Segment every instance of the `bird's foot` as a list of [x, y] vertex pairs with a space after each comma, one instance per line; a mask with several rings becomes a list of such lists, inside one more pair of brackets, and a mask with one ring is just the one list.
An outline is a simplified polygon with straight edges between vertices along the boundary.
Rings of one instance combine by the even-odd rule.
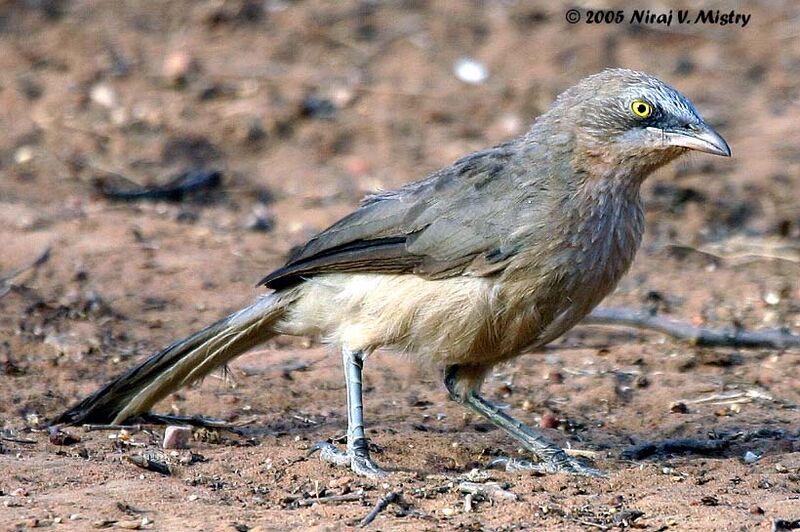
[[309, 454], [319, 451], [321, 460], [341, 467], [349, 466], [353, 472], [358, 475], [373, 479], [381, 479], [389, 474], [369, 458], [369, 453], [362, 450], [355, 451], [348, 449], [348, 451], [342, 451], [332, 444], [326, 441], [322, 441], [313, 445]]
[[502, 467], [509, 472], [534, 472], [543, 474], [562, 473], [583, 476], [601, 478], [607, 478], [607, 474], [600, 470], [585, 465], [576, 459], [568, 456], [563, 452], [540, 462], [532, 462], [527, 460], [508, 457], [501, 457], [493, 460], [486, 466], [490, 468], [497, 467]]

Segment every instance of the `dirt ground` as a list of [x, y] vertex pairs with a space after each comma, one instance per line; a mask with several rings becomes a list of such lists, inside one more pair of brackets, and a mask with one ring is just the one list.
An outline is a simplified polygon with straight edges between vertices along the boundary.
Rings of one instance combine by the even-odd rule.
[[[694, 26], [567, 25], [564, 4], [521, 2], [465, 2], [135, 1], [1, 0], [0, 22], [0, 276], [52, 249], [48, 260], [0, 284], [0, 529], [107, 527], [164, 530], [338, 530], [355, 526], [387, 492], [400, 494], [369, 526], [383, 530], [522, 529], [770, 530], [778, 520], [800, 520], [800, 360], [796, 351], [696, 349], [656, 334], [621, 329], [580, 326], [543, 352], [522, 357], [492, 375], [483, 391], [530, 423], [566, 447], [596, 452], [595, 465], [610, 473], [607, 480], [480, 471], [496, 456], [519, 453], [510, 439], [448, 400], [436, 372], [381, 353], [370, 358], [366, 373], [366, 414], [378, 461], [395, 472], [384, 482], [366, 481], [306, 455], [313, 442], [343, 434], [346, 418], [338, 356], [302, 340], [281, 338], [234, 362], [229, 380], [212, 378], [159, 404], [160, 412], [213, 416], [240, 424], [242, 433], [195, 431], [190, 451], [164, 452], [171, 476], [138, 468], [125, 458], [157, 451], [164, 427], [126, 433], [69, 428], [80, 442], [59, 446], [47, 436], [46, 420], [154, 350], [250, 302], [260, 291], [254, 283], [284, 260], [288, 251], [350, 210], [364, 193], [414, 180], [468, 152], [515, 136], [568, 85], [609, 65], [649, 70], [681, 89], [732, 144], [732, 159], [694, 155], [661, 171], [646, 184], [647, 235], [634, 267], [605, 305], [652, 308], [674, 319], [707, 325], [800, 329], [800, 143], [800, 5], [786, 1], [750, 3], [748, 27]], [[173, 201], [114, 201], [98, 192], [104, 187], [162, 184], [191, 167], [222, 170], [222, 185]], [[622, 459], [621, 452], [633, 444], [680, 436], [731, 442], [718, 454]], [[489, 69], [484, 84], [467, 84], [453, 74], [454, 61], [470, 56]], [[474, 496], [468, 512], [462, 481], [505, 485], [495, 497]], [[709, 0], [704, 8], [725, 8], [725, 3]]]

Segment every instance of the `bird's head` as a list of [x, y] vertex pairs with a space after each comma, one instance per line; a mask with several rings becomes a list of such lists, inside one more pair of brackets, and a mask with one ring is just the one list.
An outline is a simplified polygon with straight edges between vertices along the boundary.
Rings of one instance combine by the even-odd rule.
[[691, 101], [679, 92], [655, 77], [631, 70], [609, 69], [586, 78], [560, 95], [548, 115], [557, 121], [560, 129], [568, 131], [574, 142], [576, 163], [603, 172], [644, 177], [650, 172], [689, 150], [694, 150], [728, 157], [732, 153], [726, 141], [704, 121]]

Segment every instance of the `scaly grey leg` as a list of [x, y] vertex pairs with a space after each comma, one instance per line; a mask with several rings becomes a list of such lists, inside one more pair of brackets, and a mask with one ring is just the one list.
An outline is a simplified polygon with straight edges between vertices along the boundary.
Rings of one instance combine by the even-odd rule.
[[319, 442], [312, 447], [312, 451], [320, 450], [321, 459], [340, 466], [349, 465], [355, 473], [372, 478], [380, 478], [387, 474], [370, 459], [368, 442], [364, 429], [362, 383], [362, 375], [364, 356], [362, 352], [353, 352], [343, 348], [342, 356], [347, 392], [348, 427], [347, 438], [347, 452], [343, 452], [328, 442]]
[[520, 421], [507, 414], [474, 392], [468, 392], [460, 397], [456, 389], [458, 366], [451, 366], [446, 369], [445, 378], [445, 385], [453, 398], [471, 410], [479, 414], [500, 428], [504, 430], [522, 444], [524, 448], [532, 452], [540, 459], [539, 463], [533, 463], [523, 460], [508, 458], [496, 460], [492, 463], [504, 463], [508, 471], [529, 470], [547, 473], [563, 472], [573, 474], [601, 477], [606, 476], [601, 471], [584, 465], [569, 456], [558, 446]]

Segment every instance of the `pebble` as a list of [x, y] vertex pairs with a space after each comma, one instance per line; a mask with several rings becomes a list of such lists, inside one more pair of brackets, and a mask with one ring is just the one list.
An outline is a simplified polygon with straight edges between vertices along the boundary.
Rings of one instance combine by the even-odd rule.
[[673, 402], [670, 406], [670, 413], [678, 413], [683, 414], [688, 413], [689, 410], [686, 404], [682, 402]]
[[252, 213], [245, 225], [248, 230], [256, 232], [271, 232], [275, 227], [275, 218], [268, 214]]
[[199, 499], [199, 495], [195, 494], [191, 494], [188, 498], [188, 501], [192, 502]]
[[451, 517], [452, 516], [456, 513], [455, 509], [448, 507], [444, 507], [446, 508], [442, 508], [441, 512], [443, 516], [447, 517]]
[[754, 504], [749, 507], [749, 513], [751, 514], [758, 515], [762, 515], [765, 513], [764, 509], [759, 506], [755, 504]]
[[168, 426], [165, 432], [163, 443], [163, 449], [184, 449], [188, 447], [188, 444], [191, 438], [192, 432], [191, 427], [187, 426]]
[[546, 376], [546, 380], [556, 383], [563, 383], [564, 379], [563, 375], [560, 371], [556, 370], [550, 370]]
[[557, 428], [559, 424], [559, 419], [554, 415], [550, 413], [546, 413], [542, 415], [539, 424], [540, 428]]
[[351, 481], [351, 477], [340, 477], [332, 479], [328, 484], [330, 488], [339, 488], [347, 486]]
[[488, 78], [489, 74], [487, 69], [483, 64], [472, 58], [466, 57], [462, 57], [455, 62], [453, 66], [454, 73], [458, 79], [466, 83], [476, 85], [484, 83]]
[[473, 495], [468, 493], [465, 497], [464, 504], [464, 511], [465, 513], [469, 513], [473, 511]]
[[116, 93], [112, 87], [108, 84], [103, 82], [93, 85], [90, 91], [90, 97], [91, 101], [99, 105], [108, 109], [114, 108], [118, 106], [118, 98]]
[[32, 147], [28, 145], [23, 145], [16, 150], [14, 154], [14, 163], [21, 165], [27, 163], [33, 159], [34, 155], [34, 151]]
[[747, 451], [744, 455], [743, 459], [745, 463], [751, 464], [757, 462], [761, 457], [751, 451]]
[[524, 129], [525, 125], [521, 117], [514, 113], [505, 113], [498, 118], [489, 128], [490, 132], [495, 136], [502, 138], [505, 138], [519, 135]]
[[165, 59], [162, 68], [162, 75], [174, 86], [180, 85], [186, 82], [188, 76], [196, 67], [196, 62], [186, 51], [179, 50], [171, 52]]
[[369, 163], [363, 158], [356, 156], [346, 158], [344, 165], [349, 174], [360, 177], [368, 175], [371, 169]]

